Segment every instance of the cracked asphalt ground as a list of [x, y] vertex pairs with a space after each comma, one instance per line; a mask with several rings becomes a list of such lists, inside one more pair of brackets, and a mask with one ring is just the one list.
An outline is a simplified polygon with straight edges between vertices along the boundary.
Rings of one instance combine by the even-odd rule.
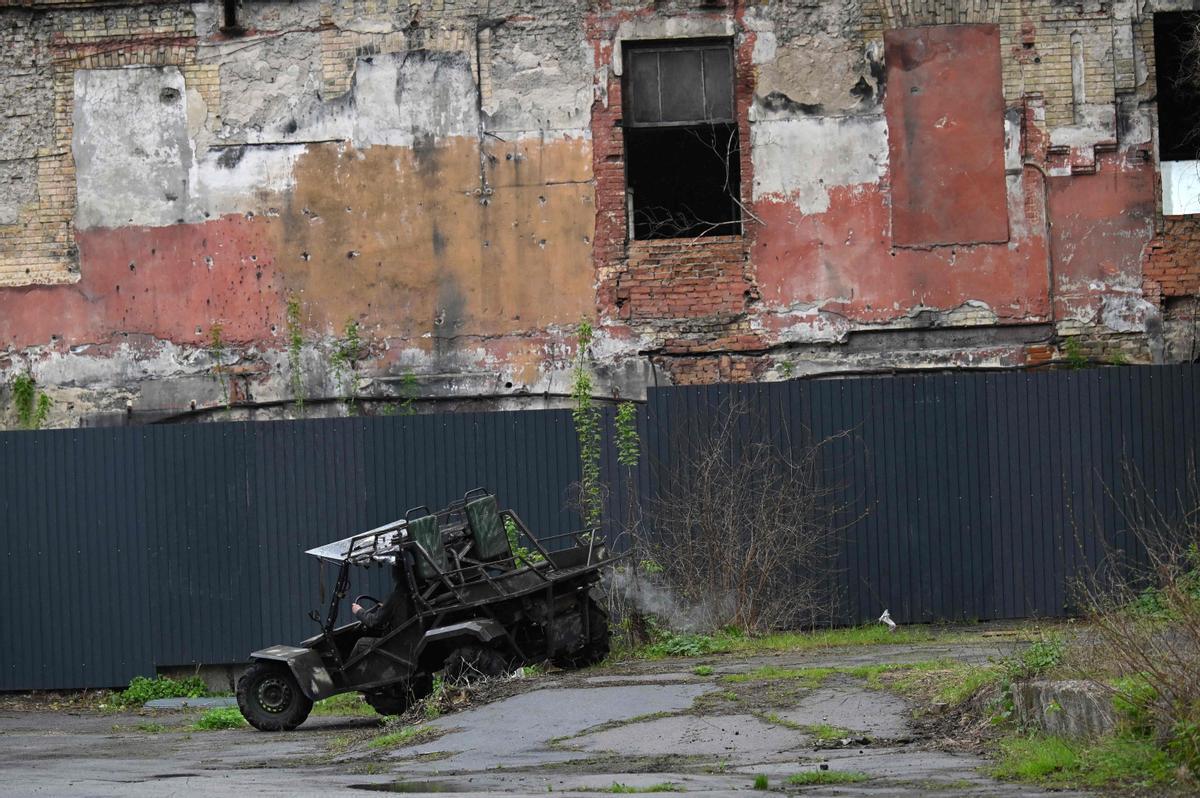
[[[756, 776], [766, 776], [771, 789], [792, 794], [858, 796], [979, 795], [1014, 796], [1044, 794], [1038, 789], [993, 781], [981, 772], [982, 758], [940, 750], [913, 725], [907, 701], [849, 675], [835, 674], [818, 684], [801, 679], [728, 679], [769, 665], [780, 668], [851, 667], [949, 658], [980, 662], [1008, 652], [1003, 643], [981, 642], [861, 647], [754, 657], [723, 657], [633, 663], [575, 673], [555, 673], [507, 682], [498, 699], [444, 715], [430, 723], [440, 736], [410, 746], [376, 749], [369, 742], [384, 732], [374, 717], [313, 717], [295, 732], [271, 734], [250, 730], [194, 731], [195, 716], [182, 713], [139, 714], [0, 712], [0, 795], [106, 796], [365, 795], [378, 792], [538, 795], [595, 793], [619, 784], [634, 788], [668, 784], [676, 790], [709, 795], [752, 794]], [[787, 777], [809, 771], [847, 771], [867, 776], [860, 782], [802, 787], [787, 784]], [[838, 727], [837, 739], [823, 741], [812, 726]], [[692, 671], [700, 662], [710, 664], [713, 673], [699, 676]]]

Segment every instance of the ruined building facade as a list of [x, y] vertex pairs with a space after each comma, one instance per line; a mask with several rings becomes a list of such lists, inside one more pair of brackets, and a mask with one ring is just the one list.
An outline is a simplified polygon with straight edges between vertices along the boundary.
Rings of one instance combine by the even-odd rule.
[[347, 395], [370, 413], [432, 397], [497, 406], [555, 404], [568, 395], [580, 319], [596, 328], [588, 357], [600, 394], [634, 396], [654, 385], [949, 367], [1027, 367], [1059, 361], [1164, 362], [1196, 359], [1200, 191], [1187, 72], [1191, 4], [1041, 0], [659, 0], [325, 0], [137, 3], [11, 0], [0, 4], [0, 378], [0, 411], [14, 424], [15, 384], [28, 376], [51, 401], [48, 423], [70, 425], [180, 415], [213, 418], [283, 415], [301, 395], [308, 413], [344, 413]]

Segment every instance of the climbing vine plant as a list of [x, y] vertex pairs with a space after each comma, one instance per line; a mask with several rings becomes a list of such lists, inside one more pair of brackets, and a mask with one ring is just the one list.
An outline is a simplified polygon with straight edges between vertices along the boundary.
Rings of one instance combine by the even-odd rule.
[[18, 426], [24, 429], [33, 430], [41, 428], [48, 418], [53, 401], [49, 396], [37, 390], [35, 381], [31, 374], [25, 373], [12, 378], [10, 385]]
[[600, 477], [600, 413], [592, 397], [593, 385], [588, 366], [588, 354], [594, 331], [590, 322], [584, 319], [577, 326], [577, 352], [573, 375], [572, 395], [574, 404], [572, 415], [577, 436], [581, 466], [581, 475], [579, 495], [581, 512], [586, 526], [592, 527], [600, 525], [602, 514], [602, 489]]
[[358, 322], [353, 319], [348, 319], [345, 325], [343, 336], [336, 341], [331, 359], [331, 367], [340, 392], [345, 398], [348, 412], [353, 415], [356, 411], [359, 383], [357, 374], [355, 370], [356, 362], [362, 358], [364, 349]]
[[290, 384], [293, 397], [297, 409], [303, 409], [305, 398], [303, 372], [302, 353], [304, 342], [301, 324], [301, 304], [299, 299], [293, 295], [288, 298], [286, 308], [286, 328], [288, 348], [288, 357]]

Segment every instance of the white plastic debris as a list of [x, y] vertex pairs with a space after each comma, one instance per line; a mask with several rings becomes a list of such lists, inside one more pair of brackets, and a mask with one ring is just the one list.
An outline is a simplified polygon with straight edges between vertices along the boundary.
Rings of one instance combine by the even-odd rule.
[[897, 625], [891, 618], [889, 609], [885, 609], [881, 616], [879, 617], [878, 621], [885, 624], [889, 627], [889, 632], [895, 632]]

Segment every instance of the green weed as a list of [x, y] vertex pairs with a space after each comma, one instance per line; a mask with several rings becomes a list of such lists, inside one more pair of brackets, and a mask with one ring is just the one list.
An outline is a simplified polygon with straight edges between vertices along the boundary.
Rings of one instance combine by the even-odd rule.
[[195, 677], [176, 679], [161, 676], [153, 678], [139, 676], [133, 678], [127, 688], [111, 697], [111, 702], [115, 705], [122, 707], [140, 706], [151, 700], [170, 698], [194, 698], [208, 695], [208, 690], [202, 679]]
[[316, 702], [310, 714], [318, 716], [373, 716], [377, 714], [373, 708], [365, 702], [361, 694], [352, 692], [337, 695]]
[[847, 729], [827, 724], [816, 724], [807, 726], [805, 730], [819, 742], [825, 744], [832, 744], [839, 743], [844, 739], [855, 737], [853, 732]]
[[198, 730], [217, 730], [244, 728], [247, 724], [237, 707], [221, 707], [206, 710], [195, 723], [193, 727]]
[[368, 746], [374, 749], [386, 749], [409, 745], [413, 745], [435, 739], [443, 734], [443, 730], [428, 726], [408, 726], [396, 731], [381, 735], [369, 741]]
[[754, 777], [753, 789], [758, 790], [769, 790], [769, 778], [764, 774], [759, 774]]
[[714, 672], [713, 666], [707, 665], [700, 665], [693, 668], [692, 673], [698, 676], [711, 676]]

